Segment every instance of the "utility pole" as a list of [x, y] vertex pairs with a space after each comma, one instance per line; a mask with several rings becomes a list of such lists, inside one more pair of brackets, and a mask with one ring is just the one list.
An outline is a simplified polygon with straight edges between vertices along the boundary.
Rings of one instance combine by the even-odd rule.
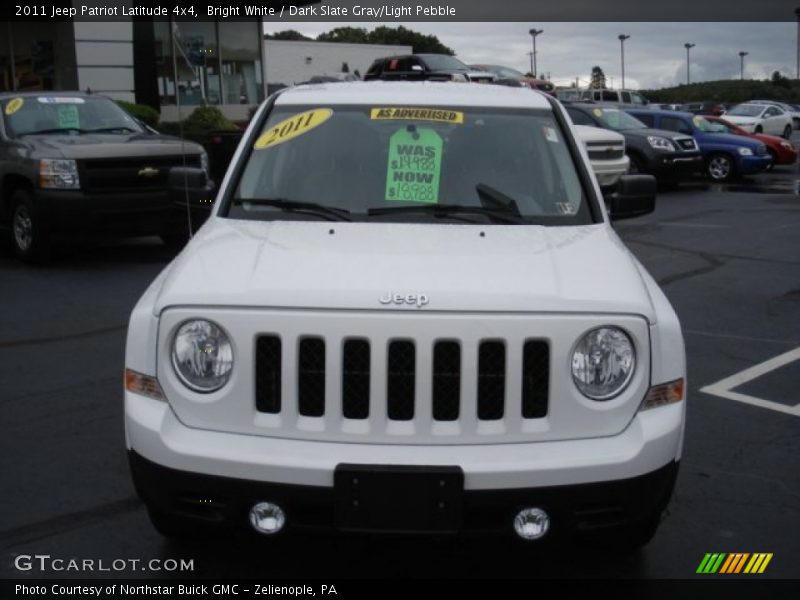
[[741, 51], [739, 52], [740, 62], [740, 79], [743, 80], [743, 73], [744, 57], [748, 55], [750, 53], [742, 51]]
[[543, 29], [535, 29], [533, 28], [528, 31], [532, 37], [531, 69], [531, 72], [534, 78], [538, 78], [537, 66], [536, 45], [536, 37], [543, 33]]
[[697, 44], [691, 43], [685, 43], [684, 46], [686, 49], [686, 56], [687, 64], [686, 62], [687, 81], [687, 85], [691, 84], [690, 83], [690, 49]]

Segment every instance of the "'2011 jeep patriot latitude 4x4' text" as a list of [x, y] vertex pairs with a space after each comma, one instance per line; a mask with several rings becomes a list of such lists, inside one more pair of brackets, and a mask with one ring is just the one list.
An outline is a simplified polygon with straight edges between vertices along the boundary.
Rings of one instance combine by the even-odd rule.
[[685, 405], [685, 356], [679, 321], [662, 292], [613, 231], [609, 220], [653, 211], [655, 182], [650, 176], [624, 176], [605, 205], [587, 156], [559, 102], [526, 89], [451, 83], [358, 82], [296, 87], [272, 96], [254, 117], [223, 182], [211, 217], [182, 252], [154, 281], [132, 312], [127, 340], [125, 408], [126, 438], [135, 485], [156, 527], [167, 535], [247, 525], [264, 534], [310, 527], [342, 531], [427, 533], [504, 531], [524, 539], [582, 536], [596, 531], [627, 544], [643, 544], [654, 532], [673, 487], [681, 452]]

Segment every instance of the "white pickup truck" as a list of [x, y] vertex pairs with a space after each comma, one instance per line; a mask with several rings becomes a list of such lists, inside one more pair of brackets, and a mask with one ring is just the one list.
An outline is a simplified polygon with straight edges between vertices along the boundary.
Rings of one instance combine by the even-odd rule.
[[[125, 430], [133, 480], [155, 526], [168, 536], [243, 528], [270, 536], [311, 529], [343, 532], [441, 534], [498, 532], [528, 543], [600, 537], [608, 544], [642, 545], [654, 534], [672, 492], [681, 456], [686, 401], [684, 344], [678, 319], [662, 291], [617, 236], [609, 221], [652, 212], [656, 185], [651, 176], [622, 176], [615, 191], [603, 197], [585, 150], [561, 105], [554, 99], [522, 89], [453, 83], [357, 82], [294, 87], [271, 96], [252, 119], [220, 189], [211, 217], [142, 295], [130, 318], [125, 361]], [[174, 177], [201, 188], [206, 176], [200, 169], [172, 169]]]

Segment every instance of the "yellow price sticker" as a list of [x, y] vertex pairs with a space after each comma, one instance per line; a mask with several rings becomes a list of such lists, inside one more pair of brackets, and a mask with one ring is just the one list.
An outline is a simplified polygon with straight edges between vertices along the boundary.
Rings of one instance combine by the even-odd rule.
[[277, 145], [295, 138], [321, 125], [329, 119], [333, 114], [333, 110], [325, 108], [326, 109], [315, 109], [294, 115], [278, 123], [271, 127], [256, 140], [254, 147], [257, 151]]
[[603, 112], [602, 110], [598, 108], [594, 108], [592, 112], [593, 112], [594, 116], [601, 118], [603, 114]]
[[16, 97], [9, 102], [6, 106], [5, 110], [5, 114], [10, 116], [17, 112], [24, 104], [24, 100], [20, 97]]

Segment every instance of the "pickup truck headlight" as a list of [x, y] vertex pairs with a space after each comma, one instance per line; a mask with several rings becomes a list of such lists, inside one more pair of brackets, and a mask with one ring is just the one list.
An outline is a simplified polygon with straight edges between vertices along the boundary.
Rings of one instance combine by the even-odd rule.
[[572, 356], [572, 375], [574, 383], [585, 396], [596, 401], [608, 400], [620, 394], [628, 385], [634, 372], [636, 359], [634, 346], [628, 334], [618, 327], [604, 326], [592, 330], [585, 334], [576, 346]]
[[221, 327], [211, 321], [197, 319], [187, 321], [180, 326], [173, 340], [172, 363], [176, 373], [185, 386], [197, 392], [208, 393], [218, 390], [226, 384], [230, 377], [233, 365], [233, 350], [228, 337]]
[[207, 152], [203, 151], [200, 156], [200, 166], [205, 172], [207, 176], [210, 174], [209, 168], [209, 158]]
[[75, 160], [57, 159], [41, 159], [39, 162], [39, 171], [40, 187], [48, 189], [79, 189], [80, 187], [77, 164]]
[[745, 156], [752, 156], [753, 154], [752, 150], [750, 148], [744, 147], [739, 147], [737, 150], [740, 155]]
[[667, 138], [656, 136], [648, 136], [647, 140], [651, 147], [655, 149], [673, 152], [675, 151], [675, 146]]

